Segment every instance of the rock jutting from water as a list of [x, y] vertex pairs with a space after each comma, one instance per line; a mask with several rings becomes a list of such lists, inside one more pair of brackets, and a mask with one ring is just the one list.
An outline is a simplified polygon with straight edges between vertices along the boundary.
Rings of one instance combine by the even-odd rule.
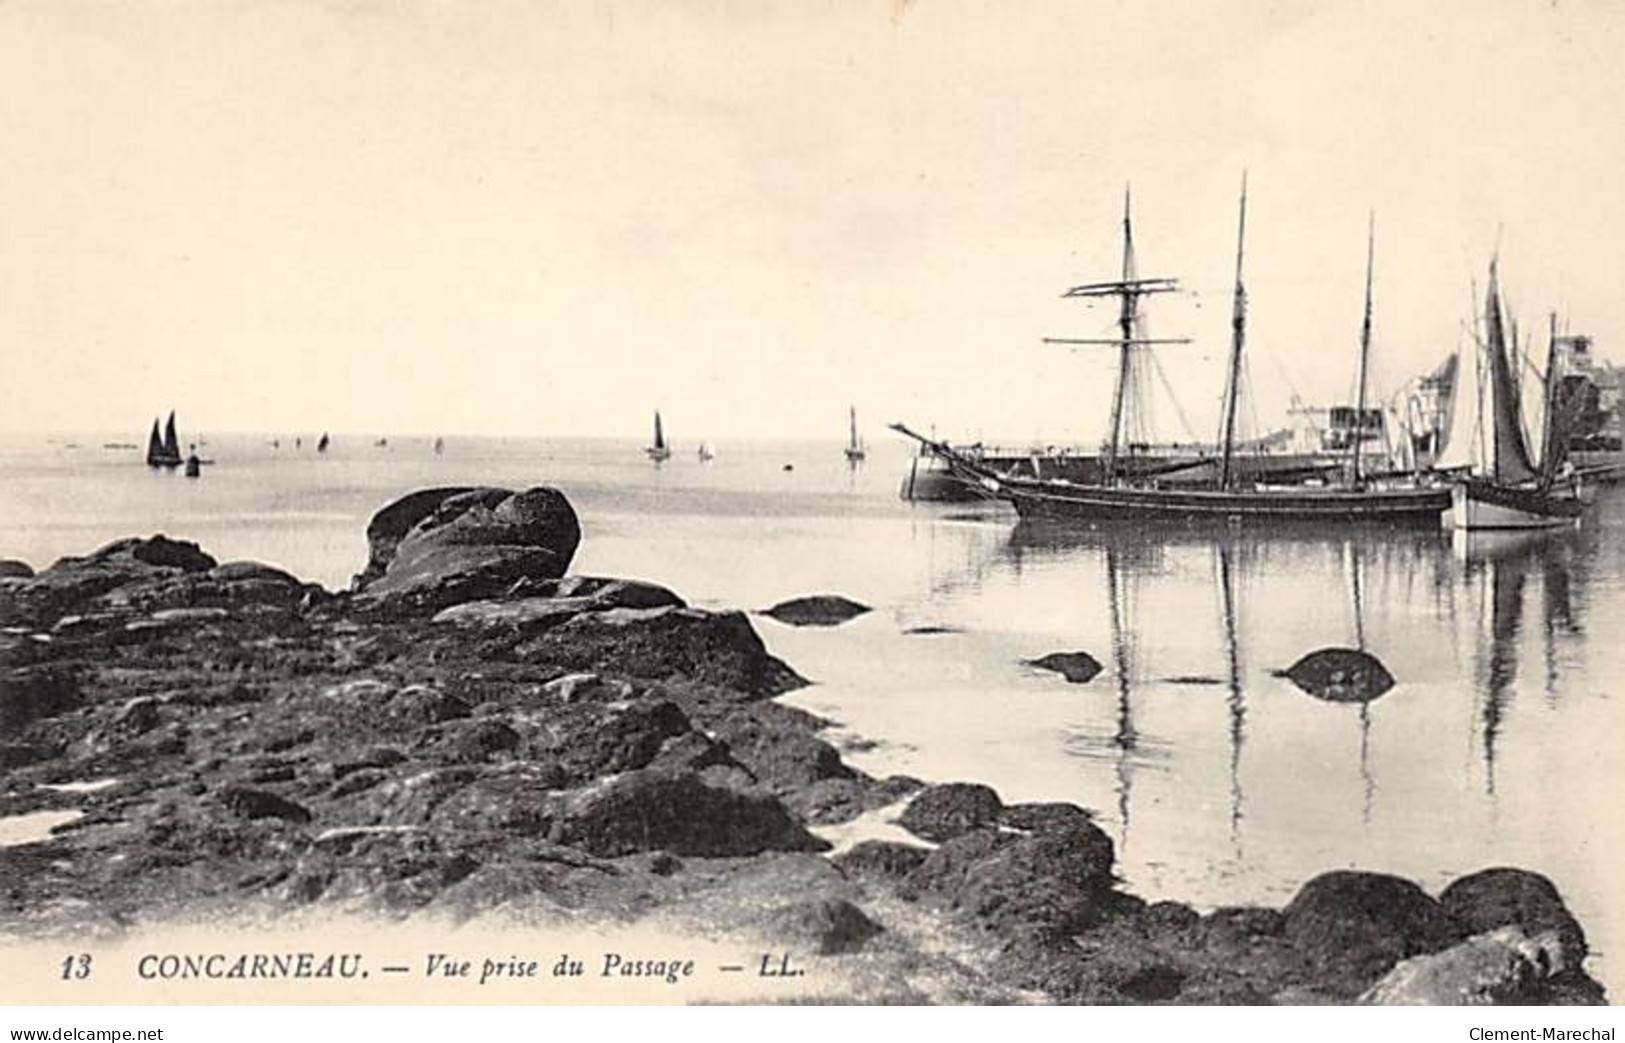
[[[852, 1002], [1007, 1002], [1034, 998], [1083, 1003], [1450, 1002], [1599, 1003], [1602, 989], [1584, 973], [1585, 936], [1549, 880], [1523, 869], [1493, 868], [1458, 879], [1436, 897], [1397, 877], [1337, 870], [1307, 882], [1285, 909], [1227, 908], [1211, 912], [1134, 897], [1116, 875], [1114, 842], [1085, 809], [1067, 803], [1008, 803], [986, 785], [874, 777], [851, 766], [819, 735], [829, 722], [774, 700], [807, 682], [769, 652], [744, 613], [696, 609], [656, 583], [568, 574], [581, 526], [562, 493], [478, 488], [416, 492], [380, 510], [369, 527], [370, 558], [351, 591], [334, 594], [267, 565], [219, 562], [194, 544], [158, 536], [123, 540], [29, 575], [0, 576], [0, 824], [55, 823], [46, 837], [29, 827], [0, 847], [0, 933], [52, 937], [139, 930], [198, 915], [269, 918], [309, 908], [387, 918], [497, 916], [519, 923], [632, 924], [796, 949], [836, 983], [821, 998]], [[819, 830], [869, 814], [893, 815], [907, 833], [833, 850]]]
[[762, 611], [764, 615], [791, 626], [814, 626], [823, 627], [834, 626], [871, 611], [870, 607], [842, 596], [825, 594], [799, 597], [784, 601]]

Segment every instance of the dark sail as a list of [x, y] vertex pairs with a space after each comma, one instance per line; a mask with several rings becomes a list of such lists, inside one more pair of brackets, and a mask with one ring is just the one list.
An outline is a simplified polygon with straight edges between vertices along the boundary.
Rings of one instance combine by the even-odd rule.
[[319, 439], [316, 450], [320, 453], [325, 453], [329, 446], [329, 438], [328, 434], [324, 432]]
[[150, 432], [146, 454], [146, 461], [149, 466], [158, 466], [162, 464], [164, 455], [158, 420], [154, 418]]
[[653, 444], [655, 449], [665, 449], [665, 443], [660, 415], [657, 410], [654, 419], [654, 440]]
[[165, 457], [177, 462], [181, 459], [175, 423], [175, 414], [172, 410], [165, 424], [163, 449]]
[[1486, 307], [1488, 346], [1492, 382], [1494, 449], [1493, 477], [1500, 483], [1517, 484], [1539, 477], [1540, 473], [1534, 465], [1524, 437], [1520, 401], [1508, 358], [1499, 297], [1497, 272], [1492, 264]]

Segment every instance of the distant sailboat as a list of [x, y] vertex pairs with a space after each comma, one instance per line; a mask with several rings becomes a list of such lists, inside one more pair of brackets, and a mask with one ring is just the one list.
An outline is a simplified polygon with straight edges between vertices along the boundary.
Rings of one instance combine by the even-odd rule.
[[[1509, 357], [1496, 263], [1492, 262], [1485, 306], [1485, 339], [1462, 352], [1450, 433], [1435, 469], [1461, 472], [1453, 490], [1448, 524], [1457, 529], [1540, 529], [1574, 524], [1580, 519], [1585, 505], [1577, 477], [1559, 482], [1558, 473], [1567, 444], [1567, 422], [1559, 422], [1552, 410], [1556, 375], [1555, 321], [1546, 377], [1545, 436], [1539, 463], [1532, 458], [1522, 426], [1523, 407]], [[1481, 373], [1480, 354], [1489, 371]]]
[[660, 413], [657, 409], [654, 415], [654, 429], [653, 444], [645, 449], [646, 454], [655, 462], [660, 462], [669, 458], [671, 454], [670, 450], [665, 441]]
[[171, 411], [165, 424], [162, 437], [160, 439], [158, 422], [155, 418], [149, 437], [146, 459], [148, 466], [174, 467], [181, 464], [182, 460], [179, 449], [175, 420], [175, 413]]
[[845, 456], [849, 463], [856, 463], [866, 459], [866, 448], [859, 438], [856, 424], [855, 407], [849, 407], [849, 442], [844, 451]]
[[433, 447], [435, 454], [441, 454], [444, 450], [444, 441], [442, 437], [437, 437], [434, 441]]
[[324, 432], [321, 436], [316, 447], [318, 453], [325, 453], [330, 445], [330, 440], [328, 434]]
[[202, 461], [198, 455], [195, 444], [189, 447], [188, 455], [185, 461], [184, 473], [186, 477], [195, 478], [200, 477]]
[[702, 442], [699, 446], [697, 451], [698, 459], [702, 462], [708, 462], [715, 458], [715, 450], [709, 442]]

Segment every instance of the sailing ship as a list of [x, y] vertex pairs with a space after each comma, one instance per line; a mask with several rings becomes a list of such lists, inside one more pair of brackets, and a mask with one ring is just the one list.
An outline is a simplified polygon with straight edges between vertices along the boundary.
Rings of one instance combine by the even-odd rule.
[[1491, 261], [1485, 305], [1483, 341], [1477, 339], [1462, 353], [1450, 435], [1435, 469], [1455, 475], [1448, 524], [1457, 529], [1533, 529], [1558, 527], [1578, 523], [1585, 506], [1581, 481], [1575, 474], [1559, 477], [1568, 445], [1568, 418], [1555, 399], [1558, 376], [1556, 323], [1553, 317], [1543, 389], [1541, 459], [1536, 463], [1524, 435], [1522, 398], [1509, 355], [1496, 260]]
[[660, 413], [658, 409], [654, 414], [654, 427], [653, 444], [645, 449], [645, 453], [652, 461], [659, 462], [670, 458], [671, 452], [665, 441]]
[[715, 458], [715, 451], [710, 442], [702, 442], [698, 447], [697, 452], [697, 456], [700, 462], [708, 462]]
[[433, 451], [437, 454], [442, 454], [444, 451], [444, 438], [436, 436], [433, 445]]
[[325, 431], [320, 437], [316, 447], [317, 453], [325, 453], [329, 447], [330, 443], [329, 435]]
[[857, 463], [866, 459], [866, 448], [859, 437], [856, 422], [855, 407], [849, 407], [849, 440], [844, 452], [845, 457], [849, 463]]
[[175, 412], [171, 411], [164, 426], [162, 437], [159, 431], [159, 423], [155, 417], [150, 431], [146, 454], [146, 462], [148, 466], [169, 468], [179, 466], [182, 462], [176, 429]]
[[[987, 496], [1010, 501], [1021, 516], [1091, 521], [1110, 518], [1142, 518], [1366, 521], [1434, 524], [1451, 503], [1448, 486], [1370, 477], [1363, 470], [1360, 438], [1353, 441], [1348, 479], [1322, 485], [1271, 485], [1244, 480], [1237, 456], [1237, 415], [1243, 372], [1246, 314], [1243, 266], [1246, 219], [1246, 186], [1244, 177], [1240, 200], [1230, 347], [1224, 393], [1216, 481], [1198, 487], [1166, 480], [1186, 466], [1173, 461], [1160, 466], [1124, 467], [1126, 413], [1138, 396], [1129, 394], [1137, 352], [1156, 344], [1189, 343], [1184, 339], [1150, 339], [1143, 334], [1140, 298], [1178, 290], [1177, 279], [1139, 277], [1136, 265], [1129, 201], [1125, 195], [1122, 272], [1119, 280], [1074, 286], [1062, 295], [1068, 298], [1119, 298], [1119, 336], [1110, 340], [1049, 338], [1050, 343], [1115, 345], [1119, 355], [1112, 401], [1109, 440], [1101, 460], [1102, 478], [1097, 482], [1031, 478], [993, 472], [947, 446], [895, 424], [891, 428], [919, 442]], [[1361, 340], [1358, 416], [1363, 414], [1370, 335], [1372, 235], [1368, 235], [1366, 308]]]

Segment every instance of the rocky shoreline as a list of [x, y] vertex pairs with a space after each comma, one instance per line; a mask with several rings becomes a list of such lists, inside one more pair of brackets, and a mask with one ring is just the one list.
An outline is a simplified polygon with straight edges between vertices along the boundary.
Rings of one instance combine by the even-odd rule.
[[[328, 910], [377, 916], [645, 925], [767, 940], [822, 959], [849, 1002], [1286, 1003], [1603, 1003], [1602, 987], [1585, 974], [1586, 937], [1551, 884], [1533, 871], [1497, 867], [1460, 878], [1435, 897], [1397, 876], [1336, 870], [1307, 881], [1286, 908], [1223, 908], [1204, 915], [1178, 902], [1145, 903], [1114, 877], [1114, 844], [1086, 809], [1060, 803], [1007, 805], [987, 786], [866, 776], [818, 736], [828, 722], [773, 700], [808, 682], [766, 650], [745, 613], [701, 611], [654, 583], [566, 574], [581, 534], [573, 508], [556, 489], [457, 488], [416, 491], [378, 512], [368, 529], [370, 558], [348, 592], [332, 593], [264, 564], [217, 562], [192, 542], [130, 538], [42, 570], [0, 561], [0, 824], [57, 823], [46, 835], [0, 847], [0, 932], [16, 937], [125, 932], [175, 920]], [[834, 850], [819, 830], [885, 809], [917, 842], [866, 841]], [[829, 626], [861, 605], [830, 597], [782, 607], [776, 617]]]

